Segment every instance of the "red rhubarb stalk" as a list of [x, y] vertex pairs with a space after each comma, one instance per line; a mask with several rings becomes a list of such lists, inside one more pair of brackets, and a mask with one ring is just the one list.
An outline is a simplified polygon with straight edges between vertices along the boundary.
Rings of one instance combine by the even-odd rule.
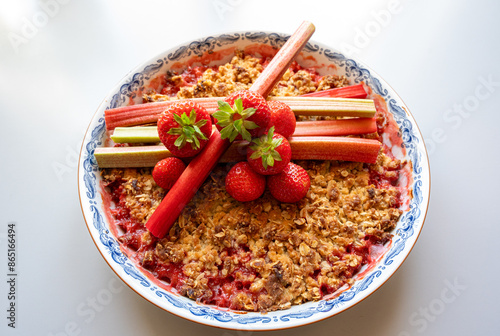
[[335, 160], [350, 161], [370, 163], [375, 163], [377, 159], [381, 146], [379, 141], [371, 139], [343, 137], [291, 137], [289, 140], [292, 150], [294, 160]]
[[[170, 101], [156, 102], [150, 103], [127, 106], [106, 110], [105, 113], [106, 129], [111, 130], [117, 127], [133, 126], [150, 123], [156, 123], [160, 114], [173, 103], [178, 102], [178, 100], [174, 100]], [[221, 98], [196, 98], [195, 102], [206, 108], [209, 113], [215, 112], [217, 108], [217, 101]]]
[[[118, 116], [130, 114], [136, 115], [141, 113], [143, 111], [150, 111], [148, 112], [156, 111], [160, 111], [159, 113], [163, 112], [165, 108], [178, 101], [177, 99], [175, 100], [163, 101], [140, 104], [121, 107], [106, 110], [106, 115], [111, 116]], [[214, 97], [208, 98], [195, 98], [196, 103], [206, 108], [209, 107], [213, 107], [215, 108], [217, 104], [217, 100], [219, 100], [222, 98]]]
[[351, 119], [325, 120], [315, 121], [307, 121], [297, 122], [295, 131], [292, 136], [335, 136], [356, 135], [374, 133], [377, 131], [377, 127], [375, 118], [353, 118]]
[[314, 24], [304, 21], [273, 58], [271, 61], [252, 85], [250, 90], [260, 93], [262, 96], [267, 97], [274, 87], [276, 83], [280, 80], [296, 56], [303, 48], [305, 46], [315, 30]]
[[[288, 105], [296, 115], [337, 116], [366, 117], [371, 117], [375, 115], [376, 110], [374, 100], [331, 97], [270, 97], [269, 100], [276, 101], [280, 101]], [[157, 122], [159, 115], [172, 104], [180, 100], [171, 100], [173, 101], [142, 104], [118, 108], [105, 111], [106, 128], [109, 130], [119, 127], [134, 126]], [[199, 102], [207, 109], [208, 113], [214, 113], [217, 109], [216, 97], [209, 100], [204, 98], [196, 98], [192, 101]]]
[[229, 146], [229, 141], [220, 137], [220, 133], [215, 129], [212, 133], [208, 143], [201, 153], [196, 156], [188, 165], [182, 174], [150, 217], [146, 225], [149, 231], [155, 236], [159, 238], [163, 237], [171, 228], [184, 208], [191, 199], [208, 176], [223, 154]]
[[338, 88], [329, 89], [310, 93], [302, 95], [304, 97], [319, 97], [342, 98], [355, 98], [362, 99], [366, 98], [367, 94], [362, 84], [357, 84], [359, 85], [355, 85]]
[[[186, 169], [178, 180], [164, 198], [146, 224], [146, 226], [153, 235], [159, 238], [163, 237], [171, 228], [184, 208], [189, 202], [225, 151], [229, 146], [229, 141], [221, 139], [219, 131], [213, 131], [209, 141], [204, 150], [190, 162]], [[288, 40], [261, 74], [256, 82], [252, 85], [251, 90], [259, 93], [265, 97], [272, 89], [275, 83], [279, 80], [290, 64], [306, 43], [314, 31], [314, 26], [308, 22], [304, 22], [299, 28]]]

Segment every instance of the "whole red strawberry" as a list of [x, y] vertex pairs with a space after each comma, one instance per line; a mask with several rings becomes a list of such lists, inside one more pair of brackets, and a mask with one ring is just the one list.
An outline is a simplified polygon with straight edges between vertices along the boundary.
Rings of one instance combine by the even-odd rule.
[[168, 157], [158, 162], [155, 166], [152, 173], [153, 178], [157, 185], [164, 189], [169, 190], [174, 184], [180, 176], [186, 167], [183, 161], [178, 158], [174, 157]]
[[212, 131], [212, 121], [206, 109], [198, 104], [191, 101], [180, 101], [169, 106], [160, 116], [158, 120], [158, 132], [160, 140], [173, 155], [179, 157], [190, 157], [194, 156], [202, 150], [208, 141]]
[[278, 201], [286, 203], [295, 203], [302, 199], [308, 192], [310, 185], [310, 179], [306, 170], [299, 166], [293, 163], [289, 163], [281, 173], [267, 177], [267, 184], [270, 192]]
[[265, 177], [253, 171], [248, 162], [242, 161], [232, 167], [226, 176], [225, 183], [226, 190], [232, 197], [241, 202], [245, 202], [254, 200], [260, 197], [264, 193], [266, 182]]
[[261, 135], [267, 130], [270, 119], [270, 112], [265, 98], [261, 95], [255, 92], [247, 90], [242, 90], [233, 93], [224, 99], [224, 101], [218, 101], [218, 111], [212, 114], [217, 121], [217, 126], [223, 139], [227, 138], [231, 141], [242, 138], [248, 141], [253, 137], [257, 137]]
[[286, 138], [281, 135], [274, 132], [274, 126], [270, 128], [267, 134], [253, 140], [253, 141], [247, 151], [247, 160], [252, 168], [258, 173], [264, 175], [273, 175], [279, 173], [287, 166], [290, 161], [292, 153], [290, 145]]
[[274, 126], [275, 128], [275, 132], [280, 134], [286, 138], [288, 138], [295, 132], [296, 124], [296, 120], [295, 115], [291, 108], [286, 104], [282, 102], [278, 101], [269, 101], [268, 104], [271, 114], [270, 122], [269, 127]]

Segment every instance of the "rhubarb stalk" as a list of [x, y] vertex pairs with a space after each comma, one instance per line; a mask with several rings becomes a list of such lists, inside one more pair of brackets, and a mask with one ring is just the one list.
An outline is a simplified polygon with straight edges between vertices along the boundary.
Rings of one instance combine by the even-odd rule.
[[[299, 137], [293, 136], [289, 138], [289, 142], [292, 149], [292, 160], [340, 160], [373, 163], [376, 161], [381, 145], [379, 141], [375, 140], [360, 138], [337, 137], [323, 136], [311, 136]], [[121, 168], [144, 167], [153, 167], [159, 160], [173, 155], [162, 145], [155, 146], [112, 147], [96, 148], [94, 154], [99, 167], [102, 168]], [[246, 159], [247, 147], [249, 143], [246, 141], [234, 141], [218, 160], [222, 163], [238, 162]]]
[[[356, 135], [374, 133], [377, 131], [376, 120], [373, 118], [351, 118], [349, 119], [326, 120], [306, 121], [300, 121], [296, 123], [296, 127], [293, 136], [337, 136]], [[143, 127], [116, 127], [111, 138], [115, 143], [155, 143], [160, 142], [156, 126], [147, 126]]]
[[94, 150], [94, 154], [97, 164], [100, 168], [131, 168], [154, 167], [158, 161], [173, 155], [162, 145], [157, 146], [143, 146], [121, 147], [99, 147]]
[[357, 85], [347, 86], [345, 87], [335, 88], [314, 92], [306, 94], [300, 96], [304, 97], [319, 97], [342, 98], [357, 98], [361, 99], [366, 98], [367, 94], [362, 83]]
[[292, 151], [294, 160], [337, 160], [361, 162], [372, 163], [376, 162], [381, 146], [379, 141], [371, 139], [343, 137], [291, 137], [289, 141]]
[[[179, 179], [166, 195], [160, 204], [149, 219], [146, 226], [153, 235], [159, 238], [163, 237], [171, 228], [184, 208], [192, 198], [200, 186], [208, 176], [215, 165], [229, 146], [229, 141], [221, 139], [219, 131], [213, 131], [208, 143], [203, 151], [194, 158], [189, 164]], [[304, 22], [299, 28], [288, 40], [261, 74], [256, 82], [252, 85], [251, 90], [259, 93], [265, 97], [272, 89], [274, 85], [281, 77], [295, 57], [306, 43], [314, 31], [314, 26], [308, 22]]]
[[295, 32], [287, 41], [273, 58], [271, 61], [252, 85], [250, 90], [260, 93], [262, 96], [267, 97], [274, 87], [276, 83], [280, 80], [294, 59], [307, 43], [316, 29], [312, 23], [304, 21]]
[[149, 219], [146, 225], [149, 231], [155, 236], [159, 238], [163, 237], [171, 228], [184, 208], [189, 202], [210, 173], [219, 160], [219, 159], [229, 146], [229, 141], [225, 139], [221, 139], [220, 134], [216, 129], [211, 134], [209, 141], [203, 151], [196, 156], [188, 165], [177, 181], [172, 187]]
[[293, 134], [294, 137], [299, 136], [340, 136], [353, 135], [368, 134], [377, 132], [377, 127], [375, 118], [352, 118], [350, 119], [326, 120], [296, 122], [296, 130]]
[[314, 97], [305, 98], [299, 97], [281, 97], [280, 100], [290, 106], [296, 115], [311, 116], [325, 116], [348, 117], [365, 117], [370, 118], [374, 116], [376, 112], [376, 108], [373, 100], [363, 99], [334, 98]]
[[[363, 117], [374, 117], [376, 110], [374, 100], [332, 97], [271, 97], [267, 100], [280, 101], [289, 105], [292, 110], [297, 115], [336, 116]], [[171, 100], [173, 101], [142, 104], [107, 110], [105, 112], [106, 126], [109, 131], [117, 127], [141, 125], [151, 123], [156, 123], [159, 115], [169, 106], [178, 100]], [[207, 100], [204, 98], [195, 98], [193, 101], [202, 103], [209, 113], [214, 113], [217, 109], [217, 102], [211, 98]], [[221, 100], [224, 98], [216, 98]]]
[[111, 136], [111, 140], [116, 143], [143, 143], [160, 142], [157, 126], [145, 126], [143, 127], [117, 127]]

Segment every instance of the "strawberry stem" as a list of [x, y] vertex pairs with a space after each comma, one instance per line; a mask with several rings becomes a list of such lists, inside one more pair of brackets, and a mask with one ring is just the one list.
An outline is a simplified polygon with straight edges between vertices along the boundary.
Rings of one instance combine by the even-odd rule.
[[277, 139], [273, 139], [274, 131], [274, 125], [269, 130], [267, 134], [262, 136], [259, 138], [254, 139], [250, 147], [254, 152], [251, 154], [250, 159], [255, 159], [262, 158], [262, 164], [265, 170], [269, 166], [274, 166], [274, 161], [280, 161], [282, 160], [281, 156], [278, 151], [274, 150], [282, 144], [282, 138]]
[[175, 128], [171, 128], [167, 133], [173, 135], [178, 135], [178, 137], [173, 144], [180, 149], [184, 147], [186, 143], [190, 143], [192, 148], [196, 150], [200, 148], [200, 143], [198, 139], [207, 140], [207, 138], [200, 129], [202, 127], [207, 123], [207, 119], [202, 119], [196, 122], [196, 118], [197, 116], [196, 111], [192, 109], [189, 116], [184, 112], [181, 116], [174, 113], [173, 116], [174, 120], [178, 123], [180, 127]]
[[221, 128], [221, 137], [224, 139], [229, 139], [231, 143], [240, 134], [244, 140], [251, 141], [251, 136], [247, 129], [254, 129], [259, 126], [252, 121], [246, 120], [256, 112], [256, 108], [251, 108], [243, 109], [242, 99], [240, 98], [235, 99], [233, 107], [232, 107], [226, 102], [221, 100], [217, 101], [218, 109], [212, 116], [218, 121], [217, 123]]

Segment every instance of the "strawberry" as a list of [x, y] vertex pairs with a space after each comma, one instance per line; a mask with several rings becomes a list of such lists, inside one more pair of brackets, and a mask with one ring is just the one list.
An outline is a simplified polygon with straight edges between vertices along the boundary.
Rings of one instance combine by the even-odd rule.
[[310, 185], [310, 179], [306, 170], [299, 166], [293, 163], [289, 163], [281, 173], [267, 177], [267, 184], [270, 192], [278, 201], [286, 203], [295, 203], [302, 199], [308, 192]]
[[169, 106], [160, 116], [158, 120], [158, 132], [161, 141], [165, 146], [174, 156], [181, 157], [190, 157], [194, 156], [202, 150], [208, 141], [212, 131], [212, 122], [210, 116], [205, 108], [191, 101], [180, 101]]
[[265, 177], [253, 171], [248, 162], [242, 161], [232, 167], [226, 176], [225, 183], [226, 190], [232, 197], [241, 202], [245, 202], [254, 200], [260, 197], [264, 193], [266, 182]]
[[153, 178], [157, 185], [166, 190], [169, 190], [174, 184], [180, 176], [186, 167], [183, 161], [178, 158], [174, 157], [168, 157], [158, 162], [155, 166], [152, 173]]
[[263, 134], [268, 127], [270, 116], [270, 111], [267, 105], [265, 98], [261, 95], [255, 92], [247, 90], [242, 90], [233, 93], [224, 99], [224, 101], [218, 101], [218, 111], [212, 114], [217, 121], [217, 127], [221, 133], [221, 137], [224, 139], [228, 138], [231, 142], [236, 139], [244, 139], [250, 142], [252, 137], [257, 137]]
[[258, 173], [264, 175], [271, 175], [279, 173], [287, 166], [290, 161], [292, 153], [290, 145], [286, 138], [280, 134], [274, 133], [274, 126], [270, 128], [267, 134], [260, 137], [261, 138], [254, 139], [247, 151], [247, 160], [252, 168]]
[[269, 101], [268, 105], [271, 112], [271, 116], [270, 120], [269, 127], [274, 126], [275, 128], [275, 132], [280, 134], [286, 138], [288, 138], [295, 132], [296, 124], [296, 120], [295, 115], [291, 108], [286, 104], [282, 102], [278, 101]]

